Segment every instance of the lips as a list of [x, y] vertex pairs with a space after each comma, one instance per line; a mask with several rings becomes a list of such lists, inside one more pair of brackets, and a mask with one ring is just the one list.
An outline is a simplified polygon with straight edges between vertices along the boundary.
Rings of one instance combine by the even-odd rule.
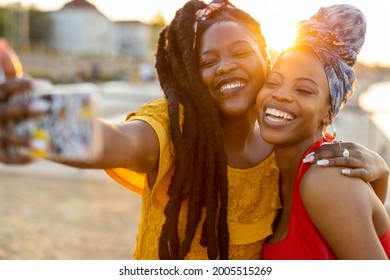
[[295, 116], [287, 111], [271, 107], [267, 107], [264, 112], [264, 121], [269, 125], [279, 126], [282, 125], [286, 124], [291, 121], [295, 119]]
[[236, 79], [226, 79], [219, 82], [216, 87], [217, 92], [223, 95], [233, 94], [240, 91], [241, 90], [247, 85], [247, 81], [243, 81], [245, 80], [234, 78]]
[[265, 112], [267, 116], [270, 116], [287, 120], [293, 120], [294, 118], [294, 116], [286, 112], [273, 108], [267, 108]]

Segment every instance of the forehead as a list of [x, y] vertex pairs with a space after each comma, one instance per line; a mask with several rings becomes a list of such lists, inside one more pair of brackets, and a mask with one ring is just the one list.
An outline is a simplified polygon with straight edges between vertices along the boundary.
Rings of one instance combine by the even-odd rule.
[[276, 72], [280, 73], [284, 76], [299, 78], [309, 78], [313, 80], [317, 81], [318, 84], [327, 86], [328, 84], [327, 78], [322, 64], [315, 52], [309, 48], [303, 49], [294, 49], [290, 50], [283, 54], [276, 60], [271, 72]]
[[253, 33], [249, 29], [249, 27], [245, 27], [241, 24], [235, 22], [229, 21], [223, 21], [221, 22], [216, 22], [205, 31], [200, 41], [201, 49], [214, 47], [235, 42], [240, 41], [246, 42], [252, 45], [257, 45], [257, 40]]

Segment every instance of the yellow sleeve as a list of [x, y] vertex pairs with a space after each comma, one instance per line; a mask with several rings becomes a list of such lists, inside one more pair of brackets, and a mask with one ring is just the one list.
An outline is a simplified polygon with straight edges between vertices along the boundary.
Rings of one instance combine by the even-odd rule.
[[[165, 176], [172, 167], [174, 162], [174, 152], [169, 130], [169, 119], [167, 107], [167, 101], [162, 98], [149, 102], [136, 111], [127, 116], [126, 121], [139, 120], [146, 122], [154, 129], [158, 137], [160, 149], [158, 175], [155, 184], [155, 186], [160, 185], [162, 181], [166, 181], [166, 176]], [[146, 174], [136, 172], [123, 168], [114, 168], [112, 169], [106, 169], [105, 172], [114, 180], [123, 186], [139, 194], [142, 194], [144, 188], [148, 186], [148, 185]], [[153, 186], [149, 186], [152, 190], [155, 187]]]

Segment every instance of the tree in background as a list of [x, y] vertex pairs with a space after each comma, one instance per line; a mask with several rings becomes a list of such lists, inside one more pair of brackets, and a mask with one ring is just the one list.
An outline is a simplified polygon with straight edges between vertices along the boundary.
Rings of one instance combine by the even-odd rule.
[[167, 22], [161, 10], [158, 10], [158, 11], [154, 17], [150, 20], [151, 30], [150, 47], [153, 51], [154, 53], [156, 46], [158, 37], [161, 30], [161, 29], [167, 25]]
[[50, 16], [47, 12], [43, 12], [37, 9], [32, 6], [28, 11], [29, 15], [29, 37], [31, 49], [34, 52], [46, 52], [49, 47], [52, 30], [52, 21]]
[[4, 31], [4, 26], [5, 16], [6, 10], [5, 8], [0, 6], [0, 37], [4, 37], [5, 36]]
[[[5, 6], [1, 8], [1, 30], [3, 38], [7, 39], [11, 46], [18, 52], [19, 52], [27, 46], [27, 49], [29, 45], [28, 36], [28, 22], [26, 25], [26, 13], [23, 12], [23, 9], [20, 3], [14, 3]], [[26, 30], [26, 26], [27, 28], [27, 33]]]
[[51, 34], [51, 27], [52, 25], [50, 16], [48, 13], [37, 10], [33, 5], [27, 8], [22, 7], [20, 3], [16, 3], [0, 7], [0, 37], [7, 39], [16, 51], [21, 52], [29, 52], [31, 46], [33, 51], [38, 50], [46, 51], [48, 47]]

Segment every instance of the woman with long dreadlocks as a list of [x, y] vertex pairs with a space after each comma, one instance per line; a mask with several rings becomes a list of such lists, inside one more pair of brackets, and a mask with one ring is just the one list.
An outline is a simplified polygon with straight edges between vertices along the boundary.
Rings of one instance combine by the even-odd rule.
[[[172, 22], [160, 32], [156, 55], [156, 69], [165, 97], [148, 103], [129, 115], [124, 123], [117, 125], [101, 122], [104, 134], [104, 149], [102, 157], [89, 163], [62, 162], [76, 167], [105, 169], [110, 176], [122, 185], [142, 194], [143, 202], [134, 259], [260, 259], [265, 238], [272, 234], [272, 224], [280, 207], [279, 194], [279, 172], [271, 146], [261, 139], [259, 128], [255, 123], [256, 97], [263, 85], [271, 64], [259, 24], [250, 16], [227, 1], [214, 1], [208, 5], [198, 0], [189, 0], [176, 14]], [[351, 152], [347, 163], [339, 153], [339, 147], [330, 145], [317, 151], [315, 160], [324, 157], [329, 158], [329, 166], [341, 164], [350, 167], [350, 176], [357, 176], [381, 186], [388, 176], [388, 169], [382, 158], [375, 153], [352, 143], [345, 143]]]

